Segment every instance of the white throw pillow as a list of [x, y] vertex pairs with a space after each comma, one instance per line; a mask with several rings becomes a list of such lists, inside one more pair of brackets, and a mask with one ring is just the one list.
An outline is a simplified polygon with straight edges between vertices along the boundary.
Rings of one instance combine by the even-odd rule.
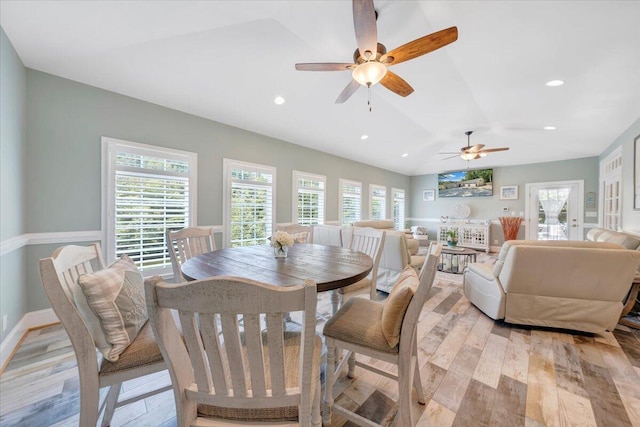
[[144, 281], [142, 276], [131, 259], [125, 255], [112, 264], [109, 268], [80, 276], [78, 282], [87, 300], [89, 306], [98, 319], [107, 344], [100, 347], [96, 341], [98, 348], [107, 360], [114, 362], [118, 360], [119, 356], [135, 338], [148, 319], [144, 290]]

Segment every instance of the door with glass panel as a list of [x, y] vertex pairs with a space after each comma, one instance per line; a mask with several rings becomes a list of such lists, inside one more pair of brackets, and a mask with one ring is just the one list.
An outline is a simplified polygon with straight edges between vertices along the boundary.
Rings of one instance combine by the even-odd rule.
[[582, 211], [583, 181], [566, 181], [563, 182], [527, 184], [527, 239], [532, 240], [583, 240]]

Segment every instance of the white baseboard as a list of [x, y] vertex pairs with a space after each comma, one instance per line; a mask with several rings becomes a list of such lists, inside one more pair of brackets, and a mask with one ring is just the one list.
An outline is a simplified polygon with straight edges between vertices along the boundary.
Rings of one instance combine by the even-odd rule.
[[0, 367], [4, 368], [4, 366], [7, 361], [21, 341], [23, 336], [31, 329], [48, 324], [59, 322], [59, 321], [52, 308], [26, 313], [17, 324], [0, 344]]

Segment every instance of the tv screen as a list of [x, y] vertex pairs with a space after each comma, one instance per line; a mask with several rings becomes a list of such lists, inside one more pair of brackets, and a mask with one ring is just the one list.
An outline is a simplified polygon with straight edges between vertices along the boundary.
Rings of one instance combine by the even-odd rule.
[[492, 169], [477, 169], [475, 170], [470, 170], [447, 172], [438, 174], [438, 197], [468, 197], [489, 196], [493, 196], [493, 188]]

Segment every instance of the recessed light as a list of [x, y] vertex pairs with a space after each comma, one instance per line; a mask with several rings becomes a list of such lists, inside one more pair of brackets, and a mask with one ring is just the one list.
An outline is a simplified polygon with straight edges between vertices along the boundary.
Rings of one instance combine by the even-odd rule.
[[403, 158], [408, 156], [408, 153], [405, 153], [403, 154], [402, 155]]
[[285, 103], [285, 99], [281, 96], [276, 96], [274, 100], [274, 103], [278, 105], [281, 105]]
[[365, 134], [364, 133], [361, 137], [361, 141], [362, 139], [363, 141], [367, 139], [368, 139], [369, 136]]
[[544, 130], [555, 130], [558, 129], [554, 126], [546, 126], [545, 125]]
[[564, 85], [565, 82], [561, 80], [551, 80], [546, 83], [547, 86], [554, 87], [560, 86]]

